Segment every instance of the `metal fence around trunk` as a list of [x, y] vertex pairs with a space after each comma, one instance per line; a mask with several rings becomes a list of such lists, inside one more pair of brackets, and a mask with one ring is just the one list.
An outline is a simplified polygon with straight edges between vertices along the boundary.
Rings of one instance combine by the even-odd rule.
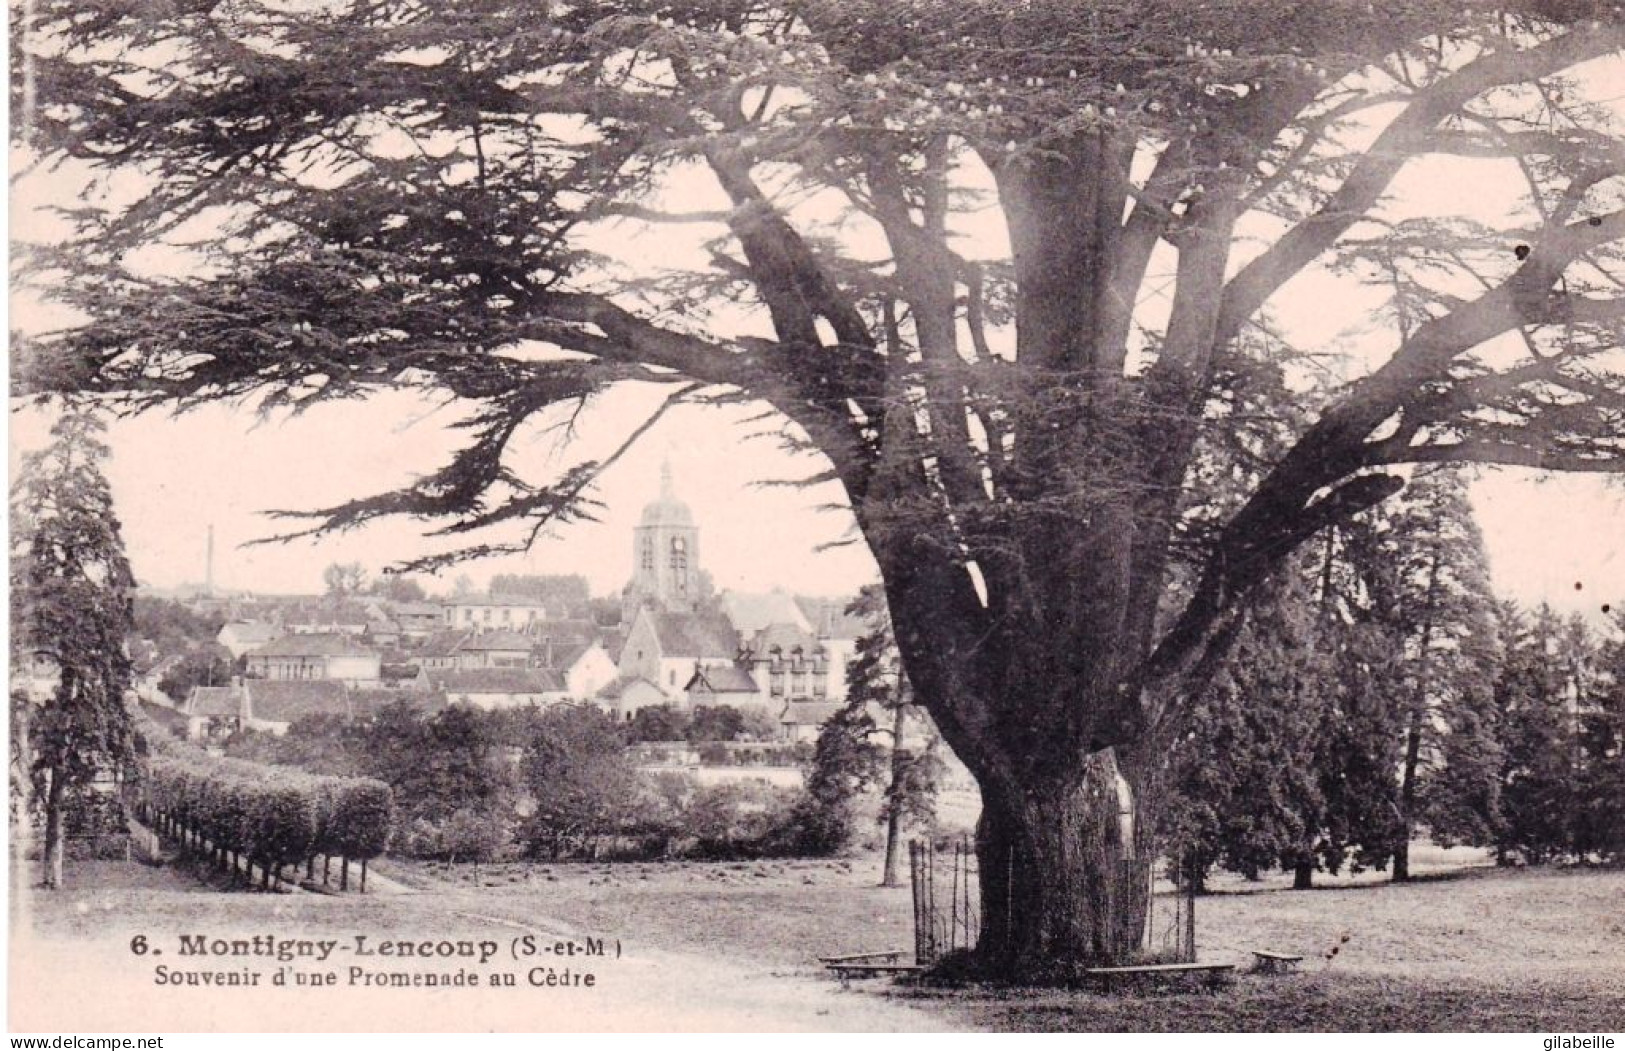
[[[978, 860], [973, 845], [966, 839], [935, 849], [932, 844], [916, 840], [909, 843], [916, 962], [931, 966], [948, 953], [976, 948], [980, 927], [980, 897]], [[1194, 882], [1185, 878], [1158, 882], [1154, 862], [1124, 858], [1100, 887], [1106, 899], [1099, 906], [1107, 914], [1136, 902], [1145, 902], [1143, 938], [1119, 961], [1196, 962]]]
[[925, 965], [933, 964], [947, 953], [975, 948], [980, 926], [979, 906], [980, 902], [975, 849], [967, 840], [956, 841], [941, 851], [934, 850], [932, 844], [916, 840], [909, 843], [911, 880], [913, 894], [916, 962]]

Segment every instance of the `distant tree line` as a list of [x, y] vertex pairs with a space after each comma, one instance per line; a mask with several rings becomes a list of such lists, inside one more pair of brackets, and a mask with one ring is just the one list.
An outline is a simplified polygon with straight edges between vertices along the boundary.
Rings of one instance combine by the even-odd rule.
[[1254, 878], [1278, 866], [1294, 872], [1297, 887], [1311, 886], [1314, 873], [1389, 867], [1397, 880], [1410, 878], [1410, 841], [1424, 834], [1438, 844], [1490, 847], [1502, 863], [1625, 859], [1625, 616], [1618, 612], [1601, 634], [1544, 606], [1531, 611], [1495, 599], [1489, 586], [1482, 540], [1467, 502], [1465, 479], [1452, 470], [1420, 474], [1401, 496], [1320, 536], [1254, 600], [1224, 667], [1197, 701], [1191, 730], [1176, 744], [1168, 774], [1175, 790], [1161, 830], [1185, 871], [1201, 875], [1218, 867]]

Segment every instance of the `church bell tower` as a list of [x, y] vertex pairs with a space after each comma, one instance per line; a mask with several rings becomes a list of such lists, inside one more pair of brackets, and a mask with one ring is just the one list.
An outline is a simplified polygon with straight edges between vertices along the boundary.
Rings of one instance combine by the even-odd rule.
[[660, 495], [643, 509], [639, 525], [633, 531], [633, 576], [623, 596], [623, 616], [628, 622], [639, 607], [647, 605], [668, 612], [693, 612], [703, 597], [699, 561], [698, 531], [690, 508], [676, 496], [671, 467], [668, 461], [662, 465]]

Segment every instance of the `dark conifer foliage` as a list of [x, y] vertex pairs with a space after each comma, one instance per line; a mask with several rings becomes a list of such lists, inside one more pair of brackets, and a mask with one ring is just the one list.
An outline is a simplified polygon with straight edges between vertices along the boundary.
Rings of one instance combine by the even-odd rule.
[[122, 777], [133, 754], [133, 734], [125, 694], [131, 682], [131, 664], [124, 647], [133, 625], [132, 593], [135, 583], [124, 549], [120, 526], [102, 467], [110, 452], [102, 440], [105, 424], [90, 414], [68, 413], [57, 420], [47, 447], [26, 457], [11, 494], [11, 633], [14, 666], [26, 666], [55, 683], [40, 704], [20, 691], [13, 694], [13, 761], [30, 772], [32, 804], [44, 817], [43, 885], [55, 888], [62, 883], [65, 824], [72, 809], [85, 804], [98, 779], [110, 783]]

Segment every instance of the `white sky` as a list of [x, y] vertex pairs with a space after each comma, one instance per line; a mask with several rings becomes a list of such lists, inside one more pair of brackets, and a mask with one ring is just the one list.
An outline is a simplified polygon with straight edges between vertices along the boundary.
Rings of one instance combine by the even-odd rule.
[[[420, 524], [394, 520], [348, 535], [271, 546], [239, 546], [284, 528], [261, 512], [316, 507], [380, 491], [440, 465], [456, 438], [443, 428], [454, 415], [430, 409], [412, 395], [392, 392], [368, 401], [319, 406], [299, 418], [261, 423], [248, 413], [217, 405], [182, 417], [154, 416], [116, 423], [109, 434], [116, 453], [109, 471], [132, 560], [142, 581], [165, 588], [202, 580], [207, 529], [215, 528], [215, 582], [220, 587], [277, 592], [317, 592], [326, 564], [358, 560], [373, 570], [424, 550]], [[676, 410], [601, 479], [601, 520], [568, 526], [538, 543], [527, 557], [488, 561], [450, 570], [431, 588], [445, 589], [463, 571], [482, 584], [493, 572], [582, 573], [597, 594], [618, 591], [631, 571], [631, 530], [644, 503], [655, 495], [662, 458], [672, 462], [679, 494], [691, 504], [701, 529], [701, 561], [720, 587], [758, 590], [778, 586], [801, 593], [844, 594], [875, 578], [874, 563], [860, 543], [819, 550], [850, 536], [851, 514], [823, 506], [845, 502], [841, 487], [763, 488], [756, 483], [802, 479], [822, 467], [814, 458], [787, 459], [770, 437], [746, 438], [771, 424], [742, 424], [747, 408]], [[1592, 477], [1547, 478], [1525, 471], [1485, 469], [1474, 491], [1497, 591], [1526, 603], [1548, 602], [1564, 611], [1597, 612], [1603, 604], [1625, 604], [1625, 490]], [[1299, 346], [1347, 351], [1351, 361], [1381, 353], [1390, 338], [1371, 325], [1372, 292], [1312, 271], [1284, 289], [1270, 305]], [[1501, 221], [1519, 208], [1516, 178], [1483, 162], [1461, 161], [1408, 170], [1395, 184], [1389, 216], [1464, 214]], [[587, 455], [601, 455], [652, 401], [648, 391], [608, 395], [589, 419], [582, 444], [560, 455], [549, 438], [521, 439], [523, 473], [536, 481]], [[679, 266], [702, 258], [663, 230], [637, 235], [634, 227], [615, 231], [627, 258]], [[11, 437], [13, 470], [18, 449], [37, 444], [43, 429], [36, 413], [13, 414]], [[1006, 247], [996, 214], [990, 211], [964, 226], [993, 255]], [[704, 207], [715, 191], [684, 190], [685, 207]], [[38, 229], [24, 208], [26, 193], [14, 192], [12, 211]]]

